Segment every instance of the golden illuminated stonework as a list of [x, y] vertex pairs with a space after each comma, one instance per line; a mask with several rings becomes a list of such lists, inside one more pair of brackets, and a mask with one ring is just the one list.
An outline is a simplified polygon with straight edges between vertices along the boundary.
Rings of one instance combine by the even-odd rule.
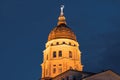
[[48, 41], [55, 39], [62, 39], [60, 38], [67, 39], [71, 39], [76, 41], [76, 37], [73, 31], [67, 26], [66, 22], [63, 11], [64, 5], [61, 6], [61, 11], [60, 15], [58, 19], [58, 24], [50, 33], [48, 37]]
[[43, 52], [43, 57], [44, 55], [43, 62], [41, 65], [42, 67], [42, 79], [44, 80], [44, 78], [48, 78], [48, 77], [52, 78], [70, 69], [81, 71], [83, 70], [83, 66], [81, 62], [81, 53], [79, 49], [79, 45], [76, 39], [76, 36], [72, 30], [68, 27], [67, 26], [64, 15], [63, 14], [63, 8], [64, 8], [62, 5], [60, 17], [58, 19], [58, 24], [50, 33], [48, 37], [48, 42], [46, 44], [46, 48]]
[[73, 31], [68, 27], [67, 26], [67, 25], [63, 23], [61, 24], [60, 24], [51, 31], [48, 37], [48, 41], [55, 39], [62, 39], [60, 38], [67, 39], [71, 39], [76, 41], [76, 37]]

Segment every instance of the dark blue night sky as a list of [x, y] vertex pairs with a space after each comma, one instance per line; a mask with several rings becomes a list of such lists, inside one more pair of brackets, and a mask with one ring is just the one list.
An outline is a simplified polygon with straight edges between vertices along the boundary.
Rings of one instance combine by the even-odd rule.
[[56, 26], [58, 17], [60, 12], [60, 5], [63, 4], [65, 5], [65, 9], [64, 11], [67, 21], [68, 26], [74, 31], [77, 37], [77, 39], [80, 45], [80, 49], [82, 53], [82, 62], [84, 66], [84, 71], [93, 72], [100, 72], [107, 69], [111, 69], [115, 72], [119, 74], [120, 74], [120, 0], [0, 0], [0, 80], [38, 80], [41, 74], [41, 69], [40, 65], [42, 62], [42, 58], [43, 54], [42, 52], [45, 48], [45, 43], [47, 42], [47, 38], [50, 31]]

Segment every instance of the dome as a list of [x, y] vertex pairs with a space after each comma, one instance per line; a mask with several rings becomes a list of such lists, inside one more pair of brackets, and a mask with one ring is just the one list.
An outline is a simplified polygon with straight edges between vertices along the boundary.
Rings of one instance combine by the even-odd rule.
[[66, 24], [62, 23], [60, 24], [53, 29], [49, 34], [48, 39], [48, 41], [55, 39], [63, 39], [61, 38], [67, 39], [71, 39], [76, 41], [76, 35], [74, 33]]
[[50, 32], [48, 37], [48, 41], [55, 39], [63, 39], [61, 38], [67, 39], [71, 39], [77, 41], [76, 38], [76, 37], [74, 33], [66, 24], [66, 19], [64, 15], [63, 10], [64, 6], [61, 7], [61, 12], [59, 17], [58, 18], [58, 22], [56, 27]]

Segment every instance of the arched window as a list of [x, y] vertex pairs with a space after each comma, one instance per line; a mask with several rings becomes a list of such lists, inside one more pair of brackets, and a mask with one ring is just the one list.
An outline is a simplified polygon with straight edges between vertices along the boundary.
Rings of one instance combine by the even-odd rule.
[[70, 41], [69, 44], [70, 45], [71, 45]]
[[58, 45], [59, 45], [59, 42], [55, 43]]
[[66, 44], [64, 41], [63, 44]]
[[50, 45], [53, 46], [53, 43]]
[[62, 57], [62, 51], [59, 51], [59, 57]]
[[69, 58], [72, 58], [72, 53], [73, 52], [69, 51]]
[[74, 46], [76, 46], [75, 43]]
[[56, 68], [53, 68], [53, 73], [56, 73]]
[[62, 66], [62, 64], [59, 64], [59, 66]]
[[56, 56], [56, 51], [53, 51], [53, 58], [57, 57]]
[[55, 67], [57, 65], [52, 65]]

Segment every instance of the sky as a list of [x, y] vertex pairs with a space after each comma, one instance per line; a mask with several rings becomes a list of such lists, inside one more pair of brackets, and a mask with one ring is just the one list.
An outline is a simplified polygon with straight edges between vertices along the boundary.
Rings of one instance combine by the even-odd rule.
[[120, 0], [0, 0], [0, 80], [38, 80], [41, 76], [41, 69], [40, 64], [42, 63], [43, 51], [45, 48], [45, 44], [47, 41], [48, 35], [53, 28], [57, 25], [58, 17], [60, 13], [60, 5], [65, 5], [64, 13], [66, 18], [67, 24], [74, 32], [80, 45], [80, 49], [82, 53], [82, 63], [84, 66], [84, 71], [91, 72], [95, 72], [95, 73], [110, 69], [119, 74], [120, 74], [120, 20]]

